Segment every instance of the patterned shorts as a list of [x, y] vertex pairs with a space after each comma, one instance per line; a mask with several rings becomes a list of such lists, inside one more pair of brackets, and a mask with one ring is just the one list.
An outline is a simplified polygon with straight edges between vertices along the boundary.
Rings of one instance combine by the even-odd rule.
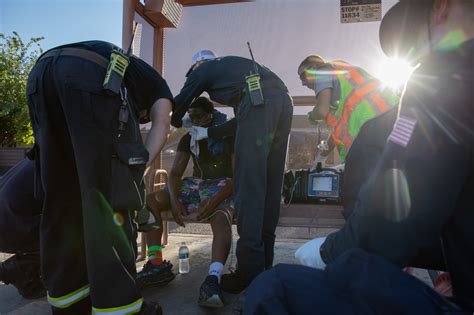
[[[231, 180], [230, 178], [206, 179], [202, 179], [195, 177], [186, 177], [182, 179], [182, 183], [180, 191], [179, 199], [183, 205], [186, 209], [188, 215], [195, 212], [198, 208], [199, 204], [205, 199], [212, 197], [218, 194], [226, 184], [226, 181]], [[219, 206], [227, 206], [234, 207], [233, 196], [230, 196], [222, 201]], [[164, 189], [168, 192], [168, 187]]]

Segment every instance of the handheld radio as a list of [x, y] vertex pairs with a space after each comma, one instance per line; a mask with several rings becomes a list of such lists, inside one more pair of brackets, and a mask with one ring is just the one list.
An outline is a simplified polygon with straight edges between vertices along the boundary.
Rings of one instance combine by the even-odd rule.
[[259, 106], [264, 104], [264, 99], [260, 82], [261, 77], [260, 76], [258, 69], [257, 63], [256, 63], [252, 52], [251, 47], [249, 42], [247, 42], [248, 47], [253, 63], [254, 63], [255, 73], [250, 73], [250, 75], [245, 77], [245, 79], [249, 93], [250, 99], [253, 106]]
[[119, 94], [123, 79], [125, 75], [126, 70], [129, 64], [129, 58], [134, 37], [137, 26], [137, 24], [135, 23], [130, 44], [127, 51], [124, 53], [122, 49], [113, 49], [111, 53], [110, 60], [108, 65], [107, 70], [103, 84], [103, 88], [106, 92], [112, 94], [117, 95]]

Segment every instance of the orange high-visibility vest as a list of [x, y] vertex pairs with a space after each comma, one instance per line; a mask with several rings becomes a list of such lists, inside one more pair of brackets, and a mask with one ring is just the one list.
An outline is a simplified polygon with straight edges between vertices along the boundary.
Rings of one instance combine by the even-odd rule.
[[344, 161], [345, 157], [361, 127], [366, 121], [388, 110], [399, 103], [399, 98], [389, 89], [383, 86], [381, 82], [362, 69], [351, 65], [342, 61], [334, 61], [329, 63], [332, 68], [331, 74], [337, 76], [340, 87], [341, 94], [337, 108], [329, 113], [326, 122], [333, 128], [332, 139], [337, 146], [342, 161]]

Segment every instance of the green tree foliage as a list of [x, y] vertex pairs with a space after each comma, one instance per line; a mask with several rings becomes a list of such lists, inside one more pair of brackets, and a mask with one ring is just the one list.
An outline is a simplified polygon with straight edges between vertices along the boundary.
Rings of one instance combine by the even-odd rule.
[[26, 44], [15, 31], [11, 37], [4, 34], [0, 33], [0, 138], [0, 146], [14, 147], [18, 145], [29, 144], [33, 143], [33, 135], [29, 118], [26, 94], [25, 94], [28, 75], [36, 60], [42, 51], [39, 43], [44, 37], [31, 38]]

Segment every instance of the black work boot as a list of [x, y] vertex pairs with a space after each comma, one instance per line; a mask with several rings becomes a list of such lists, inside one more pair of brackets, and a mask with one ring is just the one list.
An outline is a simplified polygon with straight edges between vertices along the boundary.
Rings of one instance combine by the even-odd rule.
[[145, 289], [151, 287], [159, 287], [165, 285], [174, 279], [176, 275], [172, 271], [173, 266], [170, 262], [165, 260], [160, 265], [153, 265], [149, 260], [143, 267], [142, 271], [138, 272], [136, 281], [138, 289]]
[[162, 309], [160, 305], [158, 303], [154, 302], [144, 302], [138, 315], [162, 315]]
[[14, 285], [22, 296], [27, 299], [34, 299], [44, 297], [46, 293], [40, 274], [40, 265], [39, 254], [35, 253], [22, 253], [20, 254], [16, 254], [0, 264], [0, 281], [2, 281], [6, 284], [10, 284]]
[[239, 269], [238, 269], [234, 272], [232, 272], [228, 274], [224, 274], [221, 279], [221, 287], [223, 291], [234, 294], [238, 294], [240, 293], [247, 288], [251, 281], [250, 281], [241, 273]]

